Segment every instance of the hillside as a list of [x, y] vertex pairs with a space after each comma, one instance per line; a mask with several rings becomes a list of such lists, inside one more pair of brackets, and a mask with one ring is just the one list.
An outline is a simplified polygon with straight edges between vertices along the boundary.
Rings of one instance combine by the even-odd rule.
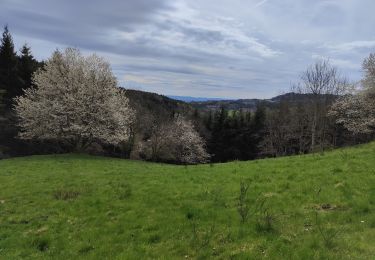
[[257, 106], [260, 102], [263, 102], [267, 104], [273, 103], [267, 100], [255, 99], [239, 99], [237, 100], [214, 100], [210, 101], [194, 102], [190, 102], [190, 104], [194, 107], [199, 109], [212, 110], [217, 110], [221, 108], [222, 107], [224, 107], [229, 110], [237, 110], [242, 109], [246, 111], [255, 111]]
[[[280, 103], [281, 102], [288, 102], [292, 104], [302, 103], [310, 100], [312, 95], [313, 94], [300, 94], [291, 92], [280, 95], [274, 97], [269, 99], [248, 99], [226, 100], [220, 100], [198, 101], [194, 101], [189, 103], [196, 108], [210, 110], [215, 110], [219, 109], [223, 107], [230, 110], [237, 110], [241, 109], [245, 111], [255, 111], [258, 104], [261, 103], [266, 106], [271, 108]], [[329, 95], [319, 95], [323, 98], [331, 98], [335, 96]]]
[[[139, 115], [148, 115], [155, 118], [163, 118], [170, 117], [172, 113], [177, 112], [183, 113], [187, 113], [192, 111], [192, 107], [187, 103], [169, 98], [165, 96], [154, 93], [128, 89], [126, 90], [126, 94], [129, 99], [131, 107], [135, 109]], [[142, 116], [138, 116], [137, 118], [142, 118]]]
[[172, 96], [168, 95], [167, 97], [168, 97], [175, 100], [186, 102], [197, 102], [214, 101], [227, 100], [229, 99], [223, 98], [216, 98], [204, 97], [200, 97], [182, 96]]
[[[58, 155], [17, 158], [0, 161], [0, 259], [34, 258], [69, 259], [85, 258], [92, 259], [118, 258], [123, 259], [182, 259], [205, 258], [238, 259], [373, 259], [375, 252], [375, 143], [319, 154], [253, 161], [193, 166], [176, 166], [83, 155]], [[249, 207], [249, 217], [243, 224], [238, 212], [241, 181], [250, 185], [241, 208]]]

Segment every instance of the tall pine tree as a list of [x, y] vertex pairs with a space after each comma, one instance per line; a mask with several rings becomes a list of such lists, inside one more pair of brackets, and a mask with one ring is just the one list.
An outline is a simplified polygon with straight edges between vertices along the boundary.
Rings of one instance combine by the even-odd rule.
[[22, 90], [27, 89], [27, 88], [31, 87], [32, 83], [32, 76], [33, 74], [41, 64], [37, 61], [36, 61], [32, 54], [30, 48], [26, 45], [28, 44], [24, 44], [20, 51], [21, 53], [18, 64], [18, 71], [20, 78], [22, 82], [22, 89], [18, 90], [20, 92], [16, 95], [20, 95], [24, 92]]
[[266, 116], [266, 112], [264, 104], [259, 103], [257, 106], [252, 125], [252, 147], [251, 151], [252, 155], [250, 155], [251, 159], [254, 159], [258, 157], [260, 152], [260, 145], [264, 137], [264, 132]]
[[13, 106], [15, 97], [23, 94], [23, 88], [27, 88], [31, 86], [31, 78], [36, 69], [43, 64], [36, 61], [31, 54], [30, 48], [26, 45], [21, 49], [21, 55], [17, 57], [12, 37], [6, 25], [0, 43], [0, 158], [1, 154], [14, 155], [27, 154], [30, 150], [35, 148], [35, 144], [29, 147], [31, 148], [27, 148], [27, 143], [16, 138], [18, 133], [17, 120], [16, 116], [12, 108]]
[[4, 101], [6, 108], [10, 108], [12, 104], [12, 99], [19, 94], [21, 86], [21, 82], [18, 75], [17, 70], [17, 56], [15, 51], [14, 46], [13, 40], [11, 34], [10, 34], [7, 26], [5, 26], [1, 41], [0, 50], [0, 89], [6, 92], [4, 96]]

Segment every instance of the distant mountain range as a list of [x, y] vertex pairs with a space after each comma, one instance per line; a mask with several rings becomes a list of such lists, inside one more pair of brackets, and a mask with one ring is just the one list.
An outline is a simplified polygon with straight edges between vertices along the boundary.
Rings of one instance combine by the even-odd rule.
[[277, 96], [270, 99], [248, 99], [226, 100], [219, 100], [197, 101], [193, 101], [188, 103], [195, 108], [199, 109], [214, 110], [219, 109], [223, 107], [230, 110], [237, 110], [241, 109], [247, 111], [254, 111], [259, 103], [262, 103], [267, 106], [271, 107], [283, 101], [286, 101], [294, 103], [304, 102], [309, 98], [309, 94], [286, 93], [282, 95]]
[[168, 97], [175, 100], [182, 101], [190, 103], [191, 102], [200, 102], [213, 101], [230, 100], [232, 99], [224, 98], [214, 98], [200, 97], [182, 96], [166, 96]]
[[227, 103], [238, 102], [254, 101], [256, 100], [261, 101], [259, 100], [266, 101], [278, 101], [287, 99], [290, 100], [296, 99], [298, 100], [305, 96], [305, 97], [309, 95], [305, 94], [301, 94], [290, 92], [288, 93], [282, 94], [269, 99], [243, 99], [225, 98], [221, 98], [201, 97], [183, 96], [179, 96], [167, 95], [165, 96], [171, 99], [172, 99], [189, 103], [194, 102], [218, 102], [218, 101]]
[[145, 110], [157, 117], [163, 116], [167, 116], [172, 112], [192, 111], [193, 109], [206, 110], [216, 110], [224, 107], [229, 110], [237, 110], [241, 109], [245, 111], [255, 111], [258, 104], [261, 103], [268, 107], [272, 107], [283, 101], [287, 101], [293, 103], [298, 103], [305, 102], [311, 98], [311, 94], [286, 93], [269, 99], [239, 99], [235, 100], [231, 99], [214, 98], [179, 96], [166, 96], [154, 93], [145, 92], [137, 90], [127, 90], [127, 93], [133, 106], [137, 108], [138, 111], [144, 111], [141, 113], [146, 113]]

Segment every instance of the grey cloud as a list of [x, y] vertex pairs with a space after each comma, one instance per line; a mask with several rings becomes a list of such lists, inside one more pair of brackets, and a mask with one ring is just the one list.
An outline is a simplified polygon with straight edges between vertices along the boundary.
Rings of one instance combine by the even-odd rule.
[[[375, 35], [373, 31], [375, 1], [369, 0], [354, 1], [348, 0], [287, 0], [283, 1], [239, 0], [220, 0], [214, 1], [188, 0], [74, 0], [15, 0], [0, 0], [0, 25], [8, 23], [17, 44], [22, 44], [17, 38], [27, 39], [31, 42], [46, 44], [52, 48], [70, 46], [77, 47], [86, 52], [96, 52], [108, 58], [122, 84], [167, 94], [196, 96], [259, 97], [268, 97], [289, 89], [291, 82], [297, 80], [301, 71], [317, 57], [328, 57], [345, 73], [355, 80], [361, 78], [360, 65], [363, 58], [374, 49]], [[37, 56], [49, 56], [49, 53], [33, 53]], [[131, 80], [127, 81], [126, 75], [132, 75]], [[34, 48], [43, 51], [39, 46], [30, 46]]]
[[220, 31], [206, 30], [194, 28], [180, 27], [182, 33], [188, 37], [186, 38], [191, 38], [199, 42], [213, 43], [214, 42], [220, 42], [225, 40], [225, 38]]
[[80, 22], [82, 24], [75, 24], [79, 27], [83, 26], [86, 27], [92, 26], [107, 27], [120, 27], [125, 24], [143, 23], [152, 20], [152, 16], [157, 13], [162, 11], [171, 9], [170, 1], [160, 0], [139, 0], [135, 1], [113, 0], [109, 1], [95, 0], [82, 0], [78, 1], [74, 0], [66, 0], [62, 1], [58, 0], [35, 0], [31, 1], [23, 0], [19, 1], [5, 0], [4, 5], [19, 10], [33, 10], [38, 13], [45, 14], [47, 13], [55, 17], [65, 18], [66, 21], [70, 21], [72, 23]]

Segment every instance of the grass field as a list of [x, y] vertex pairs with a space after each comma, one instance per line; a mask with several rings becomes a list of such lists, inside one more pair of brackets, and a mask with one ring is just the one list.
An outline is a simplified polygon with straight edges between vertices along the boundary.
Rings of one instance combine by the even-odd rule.
[[[0, 259], [37, 258], [64, 259], [156, 259], [195, 259], [199, 258], [242, 259], [374, 259], [375, 253], [375, 142], [366, 145], [319, 154], [244, 162], [191, 166], [177, 166], [81, 155], [34, 156], [0, 161]], [[240, 211], [245, 218], [242, 222]]]

